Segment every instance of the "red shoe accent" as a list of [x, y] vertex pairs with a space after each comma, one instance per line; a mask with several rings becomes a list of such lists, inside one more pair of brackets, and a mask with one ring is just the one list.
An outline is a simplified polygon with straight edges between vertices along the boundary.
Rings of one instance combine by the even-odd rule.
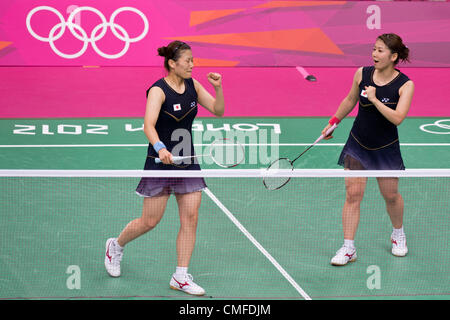
[[348, 259], [352, 259], [352, 257], [353, 257], [355, 253], [349, 254], [348, 253], [344, 255], [350, 258]]
[[173, 277], [173, 278], [178, 285], [179, 285], [180, 289], [183, 289], [184, 286], [188, 286], [190, 284], [186, 282], [183, 284], [178, 281]]
[[109, 255], [109, 250], [111, 242], [109, 242], [107, 251], [106, 252], [106, 256], [109, 260], [111, 263], [112, 256]]

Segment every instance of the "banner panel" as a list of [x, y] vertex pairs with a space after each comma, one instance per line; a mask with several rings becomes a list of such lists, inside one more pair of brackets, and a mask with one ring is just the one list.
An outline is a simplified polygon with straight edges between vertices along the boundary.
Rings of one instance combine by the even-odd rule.
[[69, 0], [1, 0], [0, 5], [0, 65], [67, 66], [93, 65], [106, 66], [162, 66], [162, 58], [157, 56], [157, 48], [177, 39], [187, 42], [192, 46], [197, 66], [322, 66], [333, 67], [357, 66], [371, 64], [371, 51], [377, 35], [391, 32], [399, 34], [411, 51], [411, 67], [450, 67], [450, 3], [442, 2], [319, 1], [238, 1], [136, 0], [132, 1], [116, 0], [75, 1]]

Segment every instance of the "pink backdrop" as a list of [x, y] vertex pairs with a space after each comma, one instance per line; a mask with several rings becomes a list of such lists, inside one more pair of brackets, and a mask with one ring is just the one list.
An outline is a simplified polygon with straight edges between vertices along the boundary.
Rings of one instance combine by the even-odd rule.
[[[0, 118], [47, 118], [134, 117], [143, 118], [146, 104], [145, 92], [150, 85], [165, 74], [162, 67], [106, 67], [94, 68], [72, 67], [2, 67], [0, 71]], [[302, 116], [323, 116], [328, 117], [334, 113], [339, 104], [348, 92], [356, 68], [351, 67], [345, 68], [310, 68], [306, 70], [317, 77], [318, 82], [309, 82], [293, 67], [261, 68], [249, 67], [235, 68], [213, 67], [194, 68], [193, 77], [202, 83], [206, 89], [213, 93], [211, 86], [206, 79], [206, 74], [211, 71], [220, 72], [223, 76], [223, 87], [226, 105], [225, 117], [279, 117]], [[450, 92], [450, 79], [447, 68], [408, 68], [403, 70], [415, 83], [415, 92], [409, 116], [450, 116], [448, 92]], [[212, 116], [203, 108], [199, 108], [199, 116]], [[355, 115], [356, 109], [351, 115]]]
[[[236, 1], [136, 0], [132, 1], [116, 0], [77, 1], [67, 0], [1, 0], [0, 5], [0, 65], [18, 66], [77, 66], [90, 65], [113, 66], [161, 66], [161, 58], [156, 56], [156, 49], [174, 39], [182, 39], [192, 45], [198, 66], [305, 66], [352, 67], [366, 64], [375, 39], [380, 33], [395, 32], [402, 36], [412, 53], [411, 67], [450, 67], [450, 2], [324, 1]], [[69, 22], [70, 13], [80, 9]], [[132, 7], [121, 12], [121, 7]]]

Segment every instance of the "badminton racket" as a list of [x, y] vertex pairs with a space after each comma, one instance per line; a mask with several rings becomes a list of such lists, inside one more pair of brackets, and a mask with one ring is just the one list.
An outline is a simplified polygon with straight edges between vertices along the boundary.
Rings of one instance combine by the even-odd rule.
[[[221, 167], [226, 168], [231, 168], [236, 166], [243, 162], [245, 158], [245, 151], [242, 145], [229, 139], [218, 139], [212, 143], [209, 147], [209, 152], [200, 155], [188, 156], [173, 156], [172, 160], [174, 164], [185, 162], [185, 160], [202, 157], [210, 157], [214, 163]], [[159, 158], [155, 158], [155, 163], [161, 163], [161, 160]]]
[[317, 138], [315, 142], [309, 146], [299, 155], [293, 160], [286, 158], [280, 158], [272, 162], [266, 170], [265, 174], [263, 178], [263, 183], [267, 190], [277, 190], [283, 187], [290, 181], [290, 177], [289, 173], [293, 171], [294, 167], [294, 162], [300, 158], [304, 154], [325, 137], [332, 133], [337, 126], [337, 124], [333, 124], [326, 132], [326, 133]]

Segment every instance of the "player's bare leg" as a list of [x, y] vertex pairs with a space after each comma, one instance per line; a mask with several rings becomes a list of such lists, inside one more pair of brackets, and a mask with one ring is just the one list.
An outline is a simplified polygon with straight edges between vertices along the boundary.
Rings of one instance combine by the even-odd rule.
[[196, 233], [198, 221], [198, 213], [201, 201], [202, 192], [192, 192], [194, 193], [182, 194], [176, 194], [176, 198], [178, 203], [180, 222], [180, 227], [177, 239], [177, 252], [178, 264], [175, 272], [170, 281], [170, 287], [176, 290], [180, 290], [193, 295], [203, 295], [206, 291], [195, 283], [192, 276], [187, 272], [189, 263], [195, 246], [196, 238]]
[[403, 224], [404, 202], [402, 197], [398, 190], [399, 179], [397, 178], [381, 177], [377, 179], [380, 191], [386, 203], [386, 209], [389, 215], [393, 227], [393, 231], [391, 235], [392, 249], [391, 251], [394, 256], [404, 256], [409, 252], [406, 243], [406, 237], [403, 228]]
[[342, 214], [342, 219], [344, 238], [344, 245], [337, 251], [335, 256], [331, 259], [331, 264], [338, 266], [341, 266], [356, 260], [356, 249], [354, 245], [354, 240], [358, 226], [360, 217], [360, 205], [363, 198], [367, 180], [365, 177], [345, 177], [346, 196]]

